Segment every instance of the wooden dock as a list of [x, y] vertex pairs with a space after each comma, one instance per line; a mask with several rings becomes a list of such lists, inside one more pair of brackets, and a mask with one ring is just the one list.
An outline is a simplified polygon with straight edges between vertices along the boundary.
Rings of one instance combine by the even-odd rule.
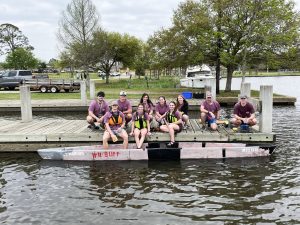
[[[88, 124], [85, 120], [62, 120], [48, 119], [46, 120], [35, 120], [28, 122], [5, 120], [0, 121], [0, 152], [12, 152], [35, 151], [40, 148], [85, 145], [90, 145], [102, 143], [103, 130], [92, 130], [87, 128]], [[191, 125], [188, 129], [176, 134], [175, 140], [178, 141], [201, 142], [232, 142], [255, 143], [271, 143], [275, 141], [275, 133], [262, 133], [253, 128], [250, 133], [243, 133], [235, 132], [231, 129], [220, 125], [218, 131], [212, 131], [208, 128], [202, 129], [202, 128], [197, 119], [190, 120]], [[168, 141], [170, 136], [166, 133], [158, 132], [153, 132], [151, 136], [146, 138], [146, 142], [157, 141]], [[134, 143], [134, 138], [130, 136], [129, 141]]]

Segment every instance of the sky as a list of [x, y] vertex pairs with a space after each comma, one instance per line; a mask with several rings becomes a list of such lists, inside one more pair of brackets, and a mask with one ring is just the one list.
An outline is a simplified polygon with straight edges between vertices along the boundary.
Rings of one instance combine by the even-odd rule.
[[[72, 0], [0, 0], [0, 24], [6, 23], [10, 23], [18, 27], [29, 40], [29, 42], [34, 48], [34, 56], [46, 62], [53, 58], [58, 58], [60, 50], [59, 43], [57, 39], [58, 23], [61, 17], [62, 12], [66, 9], [67, 4]], [[152, 34], [163, 27], [171, 27], [171, 21], [174, 10], [177, 9], [179, 3], [185, 0], [92, 0], [100, 16], [100, 24], [105, 30], [114, 31], [121, 33], [127, 33], [137, 37], [145, 41]], [[296, 8], [300, 11], [300, 0], [296, 0]], [[2, 55], [0, 61], [5, 60]]]

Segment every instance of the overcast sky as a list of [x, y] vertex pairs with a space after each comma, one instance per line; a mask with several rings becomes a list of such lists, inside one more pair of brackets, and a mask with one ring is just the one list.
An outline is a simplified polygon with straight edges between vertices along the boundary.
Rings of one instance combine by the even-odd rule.
[[[6, 23], [10, 23], [18, 27], [29, 40], [30, 44], [35, 48], [34, 53], [36, 57], [47, 62], [52, 58], [57, 58], [59, 53], [58, 42], [56, 36], [58, 28], [58, 22], [61, 17], [61, 12], [65, 10], [67, 5], [72, 0], [0, 0], [0, 24]], [[185, 0], [93, 0], [101, 17], [101, 24], [104, 29], [111, 31], [116, 31], [122, 33], [128, 33], [144, 40], [155, 31], [159, 30], [162, 27], [170, 27], [173, 11], [177, 8], [178, 4]], [[298, 10], [300, 7], [300, 0], [296, 0]], [[0, 61], [3, 61], [4, 57], [0, 57]]]

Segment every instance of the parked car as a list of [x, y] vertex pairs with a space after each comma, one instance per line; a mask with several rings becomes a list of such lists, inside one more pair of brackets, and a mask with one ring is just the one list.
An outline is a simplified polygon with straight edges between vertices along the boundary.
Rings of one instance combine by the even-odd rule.
[[0, 75], [0, 88], [8, 88], [9, 90], [13, 90], [21, 84], [24, 83], [25, 80], [32, 79], [32, 72], [29, 70], [9, 70], [11, 71], [6, 71], [6, 72]]
[[119, 76], [122, 75], [118, 72], [114, 72], [109, 74], [111, 75], [109, 76], [117, 77], [115, 76]]

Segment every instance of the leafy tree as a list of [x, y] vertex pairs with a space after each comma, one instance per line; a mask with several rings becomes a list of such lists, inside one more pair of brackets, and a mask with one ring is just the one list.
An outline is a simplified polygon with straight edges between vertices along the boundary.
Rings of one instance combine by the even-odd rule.
[[[180, 4], [173, 17], [173, 26], [167, 30], [164, 30], [155, 35], [154, 49], [157, 55], [162, 56], [162, 58], [158, 57], [161, 63], [166, 63], [169, 65], [177, 60], [183, 64], [198, 64], [201, 62], [210, 62], [215, 61], [215, 65], [222, 64], [227, 68], [227, 73], [226, 90], [230, 92], [233, 71], [240, 65], [250, 64], [261, 58], [265, 55], [279, 55], [289, 50], [297, 42], [299, 23], [299, 15], [294, 9], [294, 5], [293, 1], [277, 0], [203, 0], [199, 2], [193, 1], [187, 1]], [[173, 55], [168, 53], [168, 49], [175, 51]], [[154, 42], [150, 38], [150, 45]]]
[[99, 16], [94, 5], [91, 0], [73, 0], [69, 5], [68, 3], [66, 10], [62, 12], [62, 16], [59, 22], [59, 26], [58, 37], [64, 47], [64, 50], [71, 54], [74, 59], [79, 67], [84, 67], [87, 72], [91, 59], [91, 41], [95, 32], [100, 29], [99, 22]]
[[35, 58], [32, 52], [26, 49], [22, 48], [17, 48], [12, 52], [8, 54], [4, 63], [3, 62], [3, 67], [6, 69], [13, 69], [11, 68], [18, 69], [32, 69], [37, 67], [38, 63], [38, 59]]
[[13, 52], [18, 48], [24, 48], [28, 50], [33, 50], [33, 47], [29, 45], [29, 43], [28, 38], [24, 35], [22, 33], [19, 29], [19, 28], [11, 24], [7, 23], [0, 25], [0, 54], [5, 54]]
[[125, 68], [126, 67], [134, 66], [138, 56], [141, 54], [142, 42], [136, 38], [127, 34], [122, 35], [118, 33], [114, 32], [99, 31], [94, 33], [94, 37], [92, 41], [93, 45], [91, 52], [93, 56], [92, 62], [99, 67], [101, 71], [105, 72], [106, 76], [106, 83], [109, 83], [109, 76], [111, 69], [116, 62], [121, 62]]

